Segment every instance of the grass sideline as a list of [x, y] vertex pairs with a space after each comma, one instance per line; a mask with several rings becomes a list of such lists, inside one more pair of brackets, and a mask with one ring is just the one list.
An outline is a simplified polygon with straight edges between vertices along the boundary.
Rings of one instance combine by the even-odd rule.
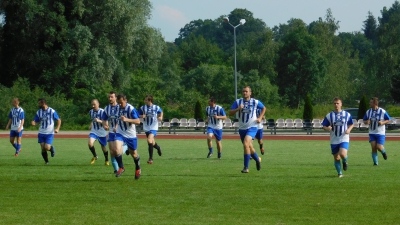
[[[36, 138], [23, 138], [23, 148], [19, 157], [13, 157], [14, 152], [7, 138], [0, 138], [0, 200], [0, 224], [257, 224], [399, 224], [400, 218], [398, 211], [400, 195], [398, 188], [400, 184], [398, 169], [400, 165], [397, 153], [398, 142], [392, 141], [385, 142], [389, 159], [385, 161], [379, 156], [380, 165], [373, 168], [368, 141], [354, 141], [350, 143], [349, 160], [349, 169], [344, 173], [344, 177], [339, 179], [334, 168], [328, 141], [265, 141], [266, 153], [263, 157], [261, 172], [256, 170], [254, 161], [251, 162], [249, 175], [239, 173], [243, 166], [242, 148], [239, 140], [223, 140], [223, 158], [218, 160], [215, 153], [211, 159], [206, 158], [207, 153], [206, 140], [157, 140], [163, 149], [163, 157], [154, 156], [154, 165], [147, 165], [147, 145], [144, 139], [139, 140], [139, 150], [142, 166], [142, 177], [138, 180], [134, 180], [134, 166], [132, 158], [123, 155], [126, 171], [120, 178], [115, 178], [111, 166], [104, 166], [104, 157], [99, 153], [99, 160], [93, 165], [89, 164], [91, 158], [86, 139], [55, 139], [56, 157], [50, 159], [50, 165], [44, 165]], [[96, 143], [96, 151], [100, 153], [100, 146]]]

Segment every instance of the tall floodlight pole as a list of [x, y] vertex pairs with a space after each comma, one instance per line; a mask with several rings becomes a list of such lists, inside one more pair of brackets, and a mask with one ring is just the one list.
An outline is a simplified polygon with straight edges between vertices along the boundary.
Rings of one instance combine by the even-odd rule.
[[235, 26], [230, 23], [228, 17], [224, 17], [223, 20], [225, 22], [232, 26], [234, 29], [234, 64], [235, 70], [234, 74], [235, 80], [235, 100], [238, 99], [237, 94], [237, 68], [236, 51], [236, 28], [241, 25], [244, 25], [245, 21], [246, 23], [245, 19], [241, 19], [239, 24]]

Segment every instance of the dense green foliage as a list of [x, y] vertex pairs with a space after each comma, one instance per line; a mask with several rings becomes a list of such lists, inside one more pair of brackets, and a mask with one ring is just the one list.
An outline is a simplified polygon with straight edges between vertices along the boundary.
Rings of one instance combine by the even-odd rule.
[[364, 94], [360, 101], [359, 105], [358, 109], [359, 107], [358, 114], [358, 118], [361, 119], [363, 118], [366, 112], [370, 107], [369, 106], [369, 102]]
[[[330, 150], [329, 141], [298, 141], [264, 140], [266, 152], [263, 158], [261, 171], [256, 170], [254, 161], [250, 162], [250, 172], [246, 174], [239, 173], [243, 166], [243, 150], [237, 133], [236, 140], [223, 139], [223, 154], [221, 160], [217, 159], [216, 154], [209, 159], [205, 158], [208, 152], [205, 139], [175, 140], [158, 139], [157, 141], [164, 149], [162, 157], [155, 156], [153, 165], [143, 163], [147, 158], [147, 143], [144, 136], [139, 137], [138, 150], [141, 157], [142, 177], [138, 180], [134, 180], [134, 163], [130, 156], [123, 156], [126, 171], [118, 178], [114, 177], [112, 166], [104, 166], [104, 156], [99, 153], [99, 158], [94, 165], [90, 165], [91, 154], [87, 146], [87, 139], [64, 139], [56, 136], [54, 143], [57, 150], [55, 158], [50, 158], [50, 165], [44, 164], [36, 138], [26, 138], [22, 140], [23, 150], [18, 157], [13, 157], [14, 151], [7, 138], [0, 138], [0, 157], [3, 161], [0, 165], [0, 183], [3, 188], [0, 194], [0, 224], [131, 224], [190, 225], [216, 224], [220, 225], [245, 224], [261, 225], [270, 224], [296, 224], [300, 225], [319, 224], [352, 224], [356, 225], [397, 224], [400, 220], [398, 209], [398, 199], [400, 198], [398, 173], [400, 162], [397, 158], [398, 141], [387, 141], [385, 145], [389, 157], [386, 162], [380, 155], [379, 167], [372, 166], [368, 141], [351, 141], [351, 151], [349, 151], [349, 168], [339, 180], [337, 176]], [[96, 143], [96, 152], [101, 151]]]
[[310, 96], [308, 93], [305, 98], [304, 109], [303, 113], [303, 117], [301, 118], [305, 119], [309, 119], [312, 120], [314, 118], [313, 111], [313, 107]]
[[[65, 120], [83, 127], [91, 99], [98, 98], [103, 108], [107, 102], [107, 93], [112, 90], [126, 94], [131, 104], [138, 107], [146, 94], [153, 94], [156, 103], [162, 107], [166, 118], [179, 117], [192, 117], [195, 103], [200, 100], [204, 105], [210, 95], [216, 97], [220, 105], [228, 108], [234, 100], [234, 59], [233, 28], [222, 20], [224, 14], [215, 19], [193, 20], [180, 29], [178, 38], [172, 43], [164, 41], [159, 30], [148, 26], [147, 21], [151, 15], [152, 6], [150, 0], [134, 0], [122, 1], [100, 0], [95, 2], [86, 0], [44, 0], [40, 1], [18, 0], [1, 0], [0, 5], [0, 15], [5, 16], [0, 28], [0, 83], [3, 91], [17, 88], [21, 77], [32, 93], [40, 89], [44, 96], [59, 97], [71, 104], [72, 115], [80, 118], [73, 121]], [[347, 107], [356, 107], [360, 96], [379, 97], [382, 106], [399, 103], [400, 76], [400, 3], [396, 0], [390, 8], [383, 7], [377, 20], [371, 12], [366, 12], [367, 17], [362, 26], [362, 32], [340, 33], [340, 22], [335, 20], [333, 12], [327, 9], [325, 18], [318, 18], [309, 24], [298, 18], [291, 18], [287, 23], [268, 28], [264, 21], [254, 17], [252, 12], [245, 9], [235, 9], [227, 15], [231, 24], [238, 25], [241, 18], [247, 22], [236, 29], [238, 78], [238, 90], [247, 85], [251, 86], [254, 97], [262, 101], [272, 113], [287, 108], [294, 110], [301, 108], [308, 93], [313, 104], [323, 106], [330, 103], [333, 97], [340, 96]], [[23, 97], [16, 90], [12, 96]], [[66, 115], [70, 112], [61, 111]]]

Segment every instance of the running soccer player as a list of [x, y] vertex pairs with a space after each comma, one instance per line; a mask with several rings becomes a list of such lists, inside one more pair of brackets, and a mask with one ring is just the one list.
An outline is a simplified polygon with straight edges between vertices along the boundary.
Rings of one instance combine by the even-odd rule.
[[103, 109], [99, 107], [99, 103], [97, 99], [93, 99], [91, 103], [92, 103], [92, 108], [89, 112], [89, 114], [91, 118], [91, 123], [89, 127], [90, 131], [88, 143], [89, 150], [90, 150], [93, 156], [92, 161], [91, 159], [91, 164], [94, 164], [98, 157], [95, 150], [94, 143], [97, 139], [101, 146], [101, 148], [105, 157], [105, 165], [109, 166], [108, 156], [108, 152], [106, 148], [107, 141], [106, 138], [107, 133], [103, 126], [101, 118], [102, 118], [104, 111]]
[[220, 159], [222, 155], [222, 142], [221, 144], [223, 127], [222, 121], [227, 118], [224, 110], [221, 106], [217, 105], [216, 106], [216, 101], [214, 97], [211, 97], [208, 101], [209, 106], [206, 107], [206, 117], [207, 115], [206, 123], [208, 124], [207, 129], [207, 143], [209, 150], [209, 154], [208, 152], [207, 158], [211, 157], [213, 153], [212, 140], [213, 135], [215, 136], [218, 153], [218, 159]]
[[[232, 116], [238, 113], [239, 125], [239, 132], [241, 140], [243, 145], [244, 153], [244, 169], [240, 172], [245, 173], [249, 172], [248, 166], [249, 167], [250, 158], [253, 158], [256, 162], [256, 166], [257, 170], [261, 170], [261, 158], [259, 158], [253, 146], [253, 141], [258, 129], [258, 124], [261, 122], [266, 110], [266, 108], [261, 101], [251, 98], [251, 89], [248, 85], [242, 89], [242, 98], [236, 100], [232, 105], [229, 114]], [[258, 117], [256, 116], [256, 112], [257, 108], [262, 110]]]
[[8, 114], [9, 120], [5, 129], [8, 130], [11, 125], [10, 134], [10, 142], [13, 146], [15, 149], [15, 156], [18, 156], [21, 150], [22, 142], [22, 137], [24, 121], [25, 117], [23, 108], [20, 107], [19, 104], [20, 103], [18, 98], [14, 98], [12, 101], [13, 108], [10, 111], [9, 116]]
[[372, 152], [373, 165], [376, 166], [378, 165], [378, 155], [377, 151], [380, 151], [384, 159], [387, 160], [387, 156], [386, 151], [384, 146], [386, 134], [385, 136], [385, 125], [390, 122], [390, 117], [388, 113], [383, 109], [378, 106], [379, 102], [378, 98], [374, 97], [370, 101], [370, 109], [366, 113], [363, 118], [364, 124], [369, 125], [369, 141], [371, 146]]
[[104, 128], [109, 130], [108, 139], [109, 140], [107, 140], [110, 152], [111, 160], [112, 165], [114, 170], [114, 175], [115, 173], [116, 175], [120, 168], [117, 161], [117, 158], [121, 158], [122, 161], [122, 155], [117, 152], [115, 135], [118, 116], [119, 106], [116, 101], [116, 92], [112, 91], [108, 94], [109, 105], [105, 107], [104, 112], [101, 119]]
[[342, 100], [339, 98], [334, 98], [333, 102], [334, 106], [334, 110], [326, 115], [322, 123], [324, 131], [330, 131], [330, 136], [331, 152], [333, 156], [334, 160], [334, 165], [336, 169], [339, 178], [343, 177], [340, 161], [342, 158], [343, 170], [346, 171], [348, 167], [348, 163], [347, 162], [348, 158], [349, 140], [350, 140], [349, 135], [354, 126], [352, 119], [351, 114], [341, 109], [342, 105]]
[[162, 155], [161, 148], [155, 141], [155, 137], [157, 136], [158, 126], [158, 122], [162, 120], [163, 116], [163, 112], [161, 108], [157, 105], [153, 104], [153, 96], [151, 95], [147, 95], [144, 100], [145, 104], [144, 106], [141, 106], [138, 112], [140, 117], [143, 118], [143, 129], [145, 132], [147, 139], [149, 156], [149, 160], [146, 162], [149, 164], [153, 164], [153, 152], [154, 148], [157, 149], [157, 152], [160, 157]]
[[[140, 157], [137, 151], [137, 146], [136, 125], [140, 124], [139, 116], [135, 108], [131, 104], [127, 103], [127, 99], [125, 95], [119, 94], [117, 97], [117, 101], [119, 105], [119, 109], [118, 113], [119, 117], [117, 126], [116, 131], [116, 146], [118, 153], [122, 152], [124, 141], [128, 147], [129, 152], [131, 155], [135, 164], [135, 179], [139, 179], [141, 174], [140, 161]], [[118, 163], [120, 167], [116, 175], [118, 177], [125, 171], [122, 160], [122, 157], [117, 158]]]
[[[39, 123], [38, 143], [40, 143], [42, 156], [46, 164], [49, 164], [48, 156], [47, 151], [51, 151], [51, 157], [55, 157], [55, 149], [52, 144], [54, 139], [54, 133], [58, 133], [61, 125], [61, 119], [58, 115], [56, 111], [47, 105], [46, 99], [40, 98], [38, 101], [38, 105], [40, 109], [37, 112], [31, 124], [35, 126]], [[54, 130], [54, 121], [57, 121], [57, 126]]]

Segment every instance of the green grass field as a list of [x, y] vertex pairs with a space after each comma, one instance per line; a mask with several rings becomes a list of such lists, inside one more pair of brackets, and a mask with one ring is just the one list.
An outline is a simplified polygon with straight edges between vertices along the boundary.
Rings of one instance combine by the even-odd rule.
[[[56, 157], [50, 159], [50, 165], [44, 165], [36, 139], [23, 138], [23, 149], [19, 157], [13, 157], [14, 151], [7, 138], [0, 138], [0, 224], [231, 224], [399, 224], [400, 186], [398, 143], [393, 141], [385, 142], [389, 159], [385, 161], [379, 156], [379, 166], [373, 167], [368, 142], [360, 141], [351, 142], [349, 154], [349, 168], [341, 179], [337, 177], [329, 147], [329, 141], [265, 141], [266, 153], [262, 158], [262, 171], [255, 170], [255, 162], [251, 160], [250, 173], [242, 175], [243, 161], [242, 148], [239, 140], [223, 140], [223, 158], [218, 160], [215, 153], [211, 159], [206, 158], [208, 151], [205, 140], [157, 140], [163, 149], [163, 156], [159, 157], [155, 154], [153, 166], [146, 163], [148, 157], [146, 141], [140, 138], [138, 147], [142, 165], [142, 177], [138, 180], [134, 180], [134, 165], [132, 157], [123, 155], [126, 171], [119, 179], [114, 176], [112, 166], [104, 166], [104, 156], [99, 154], [99, 159], [94, 165], [90, 165], [91, 154], [87, 147], [87, 139], [55, 139]], [[100, 153], [100, 146], [96, 143], [96, 151]]]

